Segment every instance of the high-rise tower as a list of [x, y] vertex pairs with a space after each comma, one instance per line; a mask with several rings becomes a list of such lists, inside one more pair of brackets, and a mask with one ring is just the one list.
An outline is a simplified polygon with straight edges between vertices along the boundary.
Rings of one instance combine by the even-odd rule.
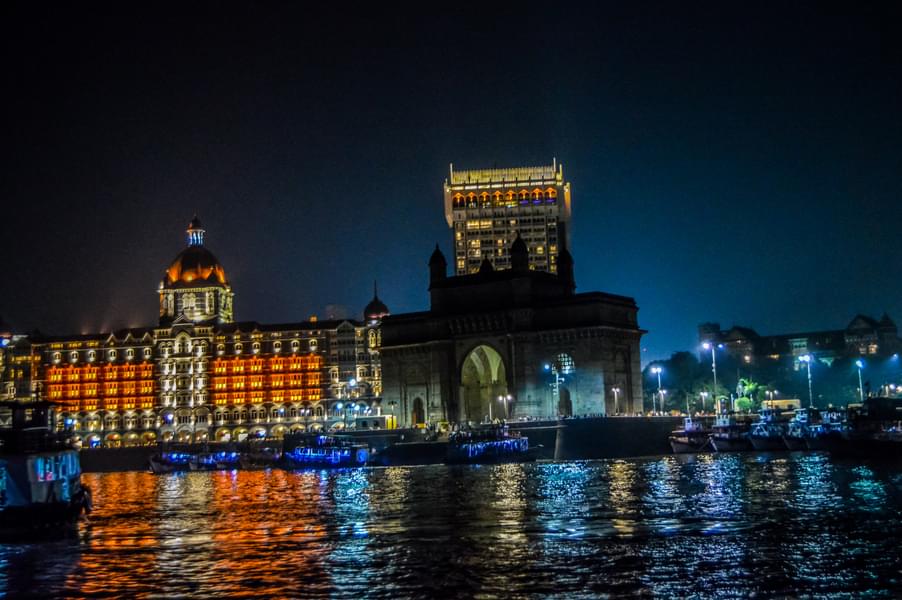
[[528, 247], [530, 269], [556, 273], [558, 269], [558, 258], [563, 250], [569, 250], [570, 201], [570, 184], [563, 179], [562, 167], [555, 160], [552, 165], [533, 167], [455, 171], [452, 165], [444, 186], [444, 199], [446, 219], [454, 234], [455, 274], [460, 275], [477, 272], [486, 257], [496, 269], [510, 267], [510, 248], [518, 233]]

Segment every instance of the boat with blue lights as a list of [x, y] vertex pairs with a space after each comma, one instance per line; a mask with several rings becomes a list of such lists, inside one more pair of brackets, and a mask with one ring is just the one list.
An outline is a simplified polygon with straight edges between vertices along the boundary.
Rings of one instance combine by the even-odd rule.
[[817, 416], [817, 412], [812, 408], [800, 408], [795, 411], [794, 415], [790, 420], [787, 426], [786, 432], [783, 436], [783, 440], [786, 448], [792, 451], [808, 449], [807, 439], [812, 436]]
[[710, 439], [710, 432], [706, 430], [701, 422], [695, 420], [690, 416], [686, 416], [683, 422], [683, 428], [672, 432], [669, 437], [669, 442], [674, 453], [678, 454], [703, 452], [709, 449]]
[[227, 470], [237, 469], [241, 466], [239, 453], [235, 451], [224, 451], [202, 452], [190, 458], [188, 462], [189, 469], [193, 471], [204, 471]]
[[55, 413], [52, 404], [44, 402], [2, 402], [0, 406], [0, 518], [0, 535], [7, 537], [21, 535], [31, 536], [37, 531], [51, 534], [67, 531], [83, 515], [91, 511], [91, 490], [81, 483], [81, 468], [78, 452], [71, 444], [66, 433], [57, 431]]
[[806, 447], [810, 450], [828, 450], [828, 440], [833, 437], [842, 437], [848, 430], [848, 422], [844, 411], [831, 407], [821, 411], [820, 416], [820, 422], [812, 426], [810, 430], [810, 434], [806, 439]]
[[786, 424], [783, 420], [779, 410], [771, 408], [765, 408], [760, 411], [758, 420], [753, 425], [748, 437], [750, 442], [755, 450], [762, 451], [773, 451], [786, 450], [786, 445], [783, 439], [786, 429]]
[[748, 434], [748, 426], [739, 423], [733, 414], [727, 413], [721, 413], [716, 418], [710, 435], [711, 445], [715, 452], [721, 453], [726, 452], [746, 451], [752, 449]]
[[187, 471], [191, 470], [191, 462], [196, 456], [191, 452], [164, 450], [159, 453], [152, 455], [149, 459], [149, 467], [152, 473], [157, 474], [163, 474]]
[[280, 460], [280, 466], [289, 470], [319, 468], [349, 468], [367, 466], [370, 454], [368, 445], [354, 442], [351, 438], [331, 435], [309, 435], [301, 438], [301, 443], [290, 448], [286, 448]]
[[538, 455], [539, 448], [530, 448], [528, 438], [515, 431], [511, 432], [506, 424], [496, 424], [489, 427], [466, 429], [459, 429], [450, 433], [448, 439], [444, 463], [449, 464], [490, 464], [531, 462], [535, 461]]

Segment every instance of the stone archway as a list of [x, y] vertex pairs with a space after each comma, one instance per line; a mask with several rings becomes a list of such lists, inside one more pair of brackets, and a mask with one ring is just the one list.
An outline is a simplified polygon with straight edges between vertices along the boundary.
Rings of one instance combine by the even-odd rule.
[[479, 422], [489, 418], [500, 418], [504, 416], [502, 406], [497, 401], [497, 397], [506, 397], [508, 393], [507, 378], [507, 368], [501, 355], [490, 346], [484, 344], [475, 347], [467, 354], [461, 367], [461, 399], [464, 419]]
[[573, 415], [573, 409], [570, 391], [567, 387], [562, 385], [559, 389], [558, 411], [558, 415], [569, 417]]
[[412, 425], [415, 426], [425, 423], [425, 411], [422, 398], [416, 397], [413, 402], [411, 421]]

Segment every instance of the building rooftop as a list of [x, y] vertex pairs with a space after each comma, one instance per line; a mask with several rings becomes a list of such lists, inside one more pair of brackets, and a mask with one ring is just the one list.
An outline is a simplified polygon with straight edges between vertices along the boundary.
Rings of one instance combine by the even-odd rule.
[[563, 182], [562, 165], [557, 164], [555, 159], [552, 165], [521, 167], [466, 170], [455, 171], [452, 163], [450, 167], [448, 184], [452, 186], [463, 185], [485, 185], [501, 183], [559, 183]]

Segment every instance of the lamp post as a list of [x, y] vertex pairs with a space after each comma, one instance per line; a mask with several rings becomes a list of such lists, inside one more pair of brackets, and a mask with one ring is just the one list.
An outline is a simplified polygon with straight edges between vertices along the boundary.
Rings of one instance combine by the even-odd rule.
[[859, 359], [855, 361], [855, 366], [856, 364], [858, 370], [859, 388], [860, 402], [863, 403], [864, 401], [863, 390], [862, 373], [862, 369], [864, 365], [863, 360]]
[[717, 384], [716, 361], [716, 348], [723, 348], [723, 344], [714, 344], [710, 342], [704, 342], [702, 346], [705, 349], [711, 351], [713, 380], [713, 396], [715, 412], [717, 409]]
[[[657, 374], [658, 390], [657, 394], [661, 396], [661, 405], [663, 405], [663, 397], [661, 389], [661, 374], [663, 369], [659, 365], [651, 368], [652, 373]], [[654, 395], [653, 398], [653, 414], [657, 412], [655, 405]]]
[[553, 396], [553, 400], [560, 402], [560, 385], [562, 381], [559, 370], [556, 364], [546, 363], [544, 366], [544, 370], [552, 373], [554, 377], [554, 383], [552, 384]]
[[799, 355], [798, 360], [806, 365], [807, 371], [808, 384], [809, 392], [809, 408], [813, 407], [813, 396], [812, 379], [810, 365], [811, 367], [812, 357], [809, 353], [804, 355], [800, 356]]
[[766, 394], [768, 397], [768, 404], [770, 408], [773, 408], [773, 402], [775, 397], [778, 393], [778, 391], [776, 390], [768, 390], [767, 389]]
[[708, 392], [704, 391], [700, 392], [700, 394], [702, 402], [702, 413], [706, 412], [705, 411], [706, 403], [706, 399], [708, 395]]
[[619, 397], [620, 389], [619, 387], [612, 387], [612, 391], [614, 394], [614, 411], [615, 415], [619, 413], [619, 405], [618, 401]]
[[505, 395], [498, 395], [498, 401], [503, 403], [504, 409], [504, 417], [506, 420], [510, 418], [508, 411], [508, 402], [512, 401], [512, 396], [509, 394]]

